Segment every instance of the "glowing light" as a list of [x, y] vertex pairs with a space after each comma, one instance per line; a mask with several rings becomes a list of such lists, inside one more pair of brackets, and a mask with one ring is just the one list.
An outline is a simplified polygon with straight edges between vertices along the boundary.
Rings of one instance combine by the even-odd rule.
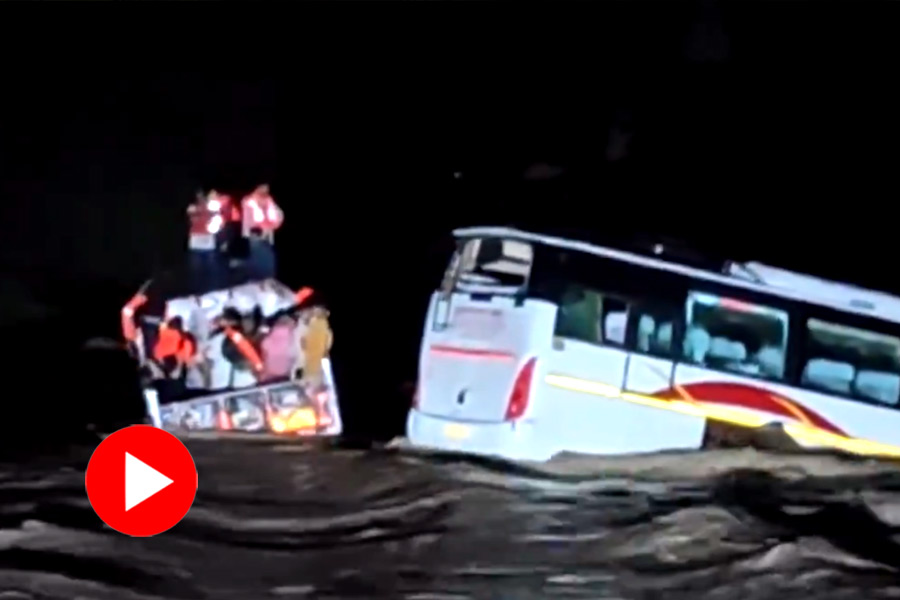
[[223, 225], [223, 218], [219, 215], [214, 215], [210, 220], [207, 226], [207, 230], [210, 234], [214, 234], [220, 231]]

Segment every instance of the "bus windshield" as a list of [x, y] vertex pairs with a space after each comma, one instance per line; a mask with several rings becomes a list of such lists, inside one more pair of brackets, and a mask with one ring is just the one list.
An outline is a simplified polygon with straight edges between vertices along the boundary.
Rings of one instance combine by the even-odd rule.
[[514, 293], [522, 290], [527, 283], [530, 275], [533, 258], [533, 250], [531, 244], [519, 240], [496, 238], [472, 238], [462, 241], [446, 273], [443, 286], [445, 290], [450, 289], [469, 292]]

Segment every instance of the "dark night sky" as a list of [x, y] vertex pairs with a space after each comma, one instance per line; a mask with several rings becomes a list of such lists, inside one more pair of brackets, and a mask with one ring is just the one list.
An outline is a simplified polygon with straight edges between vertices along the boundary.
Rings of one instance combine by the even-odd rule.
[[[734, 3], [719, 7], [711, 3], [589, 3], [530, 5], [471, 3], [202, 4], [191, 4], [173, 29], [149, 25], [174, 7], [118, 14], [140, 30], [53, 33], [47, 52], [19, 50], [36, 62], [12, 61], [0, 97], [0, 262], [5, 286], [67, 310], [59, 287], [76, 279], [93, 287], [92, 304], [68, 301], [87, 313], [78, 332], [115, 335], [117, 308], [146, 276], [180, 258], [184, 242], [183, 208], [197, 187], [246, 187], [268, 179], [289, 220], [279, 241], [285, 282], [314, 285], [327, 295], [335, 316], [336, 360], [348, 402], [361, 407], [374, 389], [394, 389], [414, 376], [423, 307], [445, 259], [442, 237], [454, 225], [488, 223], [560, 228], [588, 238], [656, 233], [678, 236], [709, 251], [758, 258], [900, 291], [893, 269], [881, 270], [894, 254], [898, 122], [896, 5], [873, 3]], [[105, 22], [124, 8], [80, 4], [80, 17]], [[539, 163], [561, 168], [561, 176], [536, 182], [523, 176]]]

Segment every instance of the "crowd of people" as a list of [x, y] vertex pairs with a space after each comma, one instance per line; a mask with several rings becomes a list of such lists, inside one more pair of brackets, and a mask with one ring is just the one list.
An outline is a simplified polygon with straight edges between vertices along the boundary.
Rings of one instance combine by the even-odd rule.
[[300, 375], [307, 379], [318, 378], [322, 358], [327, 355], [331, 345], [331, 333], [326, 309], [309, 304], [313, 291], [306, 287], [295, 293], [275, 280], [274, 234], [284, 222], [284, 214], [272, 197], [267, 185], [261, 185], [237, 202], [231, 196], [214, 191], [199, 194], [189, 207], [188, 274], [192, 284], [190, 295], [165, 299], [157, 316], [145, 310], [150, 292], [145, 286], [122, 310], [122, 328], [147, 377], [160, 392], [160, 400], [165, 400], [234, 388], [243, 388]]

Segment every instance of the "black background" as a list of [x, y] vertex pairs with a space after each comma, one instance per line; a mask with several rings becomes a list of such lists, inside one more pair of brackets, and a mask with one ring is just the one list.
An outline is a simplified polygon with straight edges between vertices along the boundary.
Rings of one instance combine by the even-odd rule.
[[401, 386], [414, 379], [425, 305], [448, 256], [448, 231], [459, 224], [513, 224], [602, 241], [625, 242], [639, 235], [671, 235], [710, 253], [758, 259], [900, 292], [895, 268], [898, 123], [896, 5], [876, 3], [412, 3], [233, 3], [51, 5], [41, 16], [24, 4], [5, 4], [7, 35], [0, 109], [0, 303], [6, 371], [7, 440], [51, 439], [96, 414], [139, 415], [130, 364], [110, 353], [74, 354], [87, 337], [118, 335], [118, 310], [145, 278], [181, 259], [185, 243], [184, 207], [199, 187], [239, 191], [268, 180], [288, 219], [278, 240], [282, 280], [293, 285], [312, 285], [329, 299], [335, 331], [334, 360], [350, 433], [383, 438], [400, 432], [408, 398]]

